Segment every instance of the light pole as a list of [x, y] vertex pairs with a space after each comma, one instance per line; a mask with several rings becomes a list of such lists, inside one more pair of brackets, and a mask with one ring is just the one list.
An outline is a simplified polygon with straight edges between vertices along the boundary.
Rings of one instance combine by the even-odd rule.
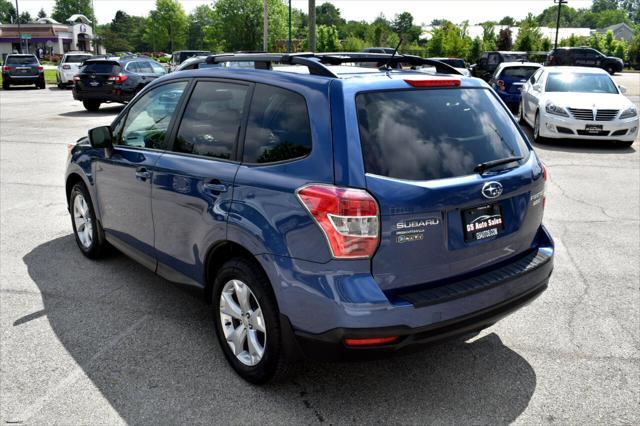
[[268, 50], [268, 0], [264, 0], [264, 5], [263, 26], [263, 52], [267, 52]]
[[18, 53], [22, 53], [23, 45], [22, 35], [21, 28], [20, 19], [20, 15], [18, 5], [18, 0], [15, 0], [16, 10], [16, 19], [18, 26], [19, 40], [20, 52]]
[[288, 5], [288, 53], [292, 53], [292, 9], [291, 0], [289, 0]]
[[561, 8], [562, 4], [567, 4], [569, 0], [554, 0], [554, 3], [559, 5], [558, 6], [557, 21], [556, 30], [555, 43], [554, 48], [558, 48], [558, 39], [560, 22], [561, 12]]
[[308, 43], [308, 47], [311, 52], [316, 52], [316, 13], [315, 0], [309, 0], [309, 9], [308, 13], [309, 17], [309, 26]]

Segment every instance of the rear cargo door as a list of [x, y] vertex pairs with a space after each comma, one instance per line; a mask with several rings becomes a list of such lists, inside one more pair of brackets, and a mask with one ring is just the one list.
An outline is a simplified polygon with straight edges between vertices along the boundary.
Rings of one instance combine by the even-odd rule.
[[[361, 142], [365, 167], [367, 190], [378, 200], [381, 216], [381, 243], [372, 261], [372, 272], [383, 290], [395, 290], [412, 286], [433, 283], [486, 267], [526, 251], [531, 245], [542, 218], [542, 170], [535, 155], [529, 149], [508, 113], [489, 90], [478, 88], [435, 88], [359, 93], [356, 98]], [[522, 158], [479, 173], [474, 171], [478, 164], [510, 157]]]
[[34, 56], [14, 56], [8, 58], [6, 62], [6, 66], [10, 67], [8, 72], [10, 76], [15, 77], [31, 77], [38, 76], [39, 72], [39, 64]]
[[77, 84], [79, 89], [85, 91], [100, 91], [111, 90], [113, 86], [113, 80], [109, 77], [117, 76], [120, 72], [121, 68], [117, 61], [108, 61], [102, 60], [100, 61], [86, 61], [84, 66], [81, 71], [80, 76], [80, 80]]

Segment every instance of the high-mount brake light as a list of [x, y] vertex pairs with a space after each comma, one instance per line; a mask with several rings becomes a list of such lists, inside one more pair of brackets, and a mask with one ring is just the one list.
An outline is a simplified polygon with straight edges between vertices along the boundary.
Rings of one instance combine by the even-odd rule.
[[333, 257], [342, 259], [369, 258], [374, 254], [379, 242], [379, 211], [376, 201], [366, 190], [350, 188], [343, 188], [330, 185], [313, 184], [299, 188], [296, 192], [299, 199], [321, 228], [327, 240]]
[[404, 81], [408, 84], [414, 87], [458, 87], [461, 83], [461, 79], [449, 78], [444, 79], [427, 79], [423, 80], [413, 79], [405, 79]]
[[354, 347], [373, 346], [377, 346], [389, 344], [393, 343], [398, 340], [399, 336], [390, 336], [386, 337], [360, 338], [350, 338], [344, 339], [345, 345]]

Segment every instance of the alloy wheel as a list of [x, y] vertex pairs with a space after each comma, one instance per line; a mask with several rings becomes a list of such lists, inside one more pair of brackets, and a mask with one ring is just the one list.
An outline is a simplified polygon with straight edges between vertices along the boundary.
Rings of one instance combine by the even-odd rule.
[[536, 114], [534, 126], [534, 140], [538, 140], [539, 139], [540, 125], [540, 121], [539, 114]]
[[254, 366], [260, 362], [264, 355], [267, 337], [263, 313], [256, 297], [248, 285], [238, 279], [232, 279], [225, 284], [220, 295], [220, 318], [225, 339], [232, 352], [241, 363], [248, 366]]
[[91, 214], [89, 207], [83, 195], [78, 193], [74, 199], [73, 208], [73, 217], [77, 235], [80, 242], [85, 249], [89, 249], [91, 247], [93, 240], [93, 226]]

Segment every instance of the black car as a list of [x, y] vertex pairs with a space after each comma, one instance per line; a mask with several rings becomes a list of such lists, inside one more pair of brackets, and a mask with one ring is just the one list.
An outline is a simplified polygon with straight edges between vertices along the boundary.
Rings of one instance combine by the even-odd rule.
[[101, 104], [113, 102], [120, 103], [127, 103], [147, 84], [166, 73], [165, 69], [158, 62], [146, 57], [129, 57], [125, 58], [98, 58], [85, 61], [80, 73], [74, 77], [73, 97], [77, 100], [82, 101], [85, 108], [90, 111], [97, 111]]
[[624, 64], [622, 59], [615, 57], [607, 56], [595, 49], [587, 47], [563, 47], [554, 49], [548, 54], [546, 65], [553, 66], [574, 66], [595, 67], [603, 69], [612, 75], [623, 70]]
[[488, 52], [484, 52], [478, 60], [476, 64], [472, 65], [470, 68], [472, 76], [480, 78], [488, 81], [492, 76], [500, 63], [507, 62], [528, 61], [529, 57], [527, 52], [503, 51], [492, 51]]
[[208, 51], [190, 50], [184, 50], [180, 51], [173, 52], [169, 65], [170, 71], [175, 71], [179, 65], [188, 59], [193, 57], [202, 56], [207, 56], [212, 54]]
[[6, 90], [12, 85], [30, 85], [35, 84], [37, 88], [43, 89], [46, 87], [44, 73], [44, 69], [39, 62], [36, 56], [32, 54], [11, 54], [8, 55], [2, 68], [2, 87]]

